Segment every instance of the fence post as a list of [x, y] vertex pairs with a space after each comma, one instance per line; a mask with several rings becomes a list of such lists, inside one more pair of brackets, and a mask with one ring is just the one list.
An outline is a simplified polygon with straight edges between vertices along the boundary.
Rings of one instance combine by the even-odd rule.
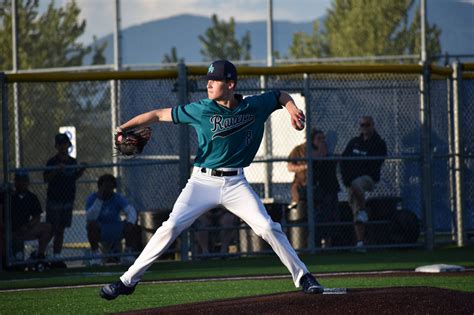
[[315, 246], [315, 214], [313, 192], [313, 175], [314, 171], [313, 167], [312, 152], [313, 148], [312, 147], [311, 130], [312, 126], [311, 117], [311, 96], [309, 75], [306, 72], [304, 75], [304, 91], [306, 107], [305, 109], [306, 115], [306, 155], [308, 168], [307, 169], [307, 181], [306, 185], [307, 189], [307, 212], [308, 234], [308, 248], [311, 254], [316, 251]]
[[430, 79], [431, 73], [429, 64], [427, 62], [423, 62], [423, 71], [420, 84], [421, 122], [421, 144], [422, 150], [421, 154], [422, 158], [422, 204], [424, 216], [425, 230], [425, 248], [428, 250], [434, 250], [434, 244], [433, 214], [432, 203], [432, 170], [431, 137], [431, 119], [430, 96]]
[[[8, 177], [9, 171], [9, 129], [8, 122], [9, 118], [8, 111], [8, 93], [6, 76], [4, 72], [0, 72], [0, 80], [2, 111], [2, 137], [3, 159], [3, 184], [4, 192], [3, 207], [5, 218], [5, 236], [4, 243], [0, 244], [0, 248], [4, 248], [6, 255], [6, 262], [9, 266], [11, 248], [10, 243], [11, 237], [10, 230], [11, 215], [9, 199], [10, 197], [9, 181]], [[0, 256], [0, 270], [3, 270], [2, 260]]]
[[[264, 143], [264, 158], [268, 160], [273, 157], [272, 134], [272, 122], [271, 124], [272, 119], [271, 114], [265, 123], [263, 143]], [[273, 162], [266, 162], [265, 165], [264, 190], [264, 198], [271, 198], [273, 194], [272, 191], [272, 186]], [[262, 92], [265, 92], [267, 88], [267, 77], [263, 75], [260, 78], [260, 87], [262, 90]]]
[[462, 144], [463, 144], [461, 131], [462, 125], [462, 99], [461, 95], [462, 85], [462, 71], [459, 62], [454, 62], [452, 66], [453, 70], [453, 101], [454, 131], [454, 157], [455, 161], [454, 164], [455, 192], [456, 226], [456, 232], [457, 245], [460, 247], [464, 246], [465, 234], [463, 220], [462, 191], [462, 174], [463, 174], [462, 170], [464, 163], [461, 153]]
[[451, 240], [454, 241], [456, 240], [456, 222], [455, 218], [456, 214], [456, 189], [455, 184], [455, 159], [454, 136], [454, 119], [453, 90], [453, 75], [446, 78], [447, 84], [447, 94], [448, 124], [447, 128], [448, 134], [448, 164], [449, 174], [448, 172], [449, 180], [449, 207], [451, 214], [451, 221], [450, 219], [451, 227]]
[[[190, 169], [190, 152], [189, 131], [189, 127], [180, 123], [179, 128], [179, 185], [181, 189], [184, 188], [189, 177]], [[177, 88], [179, 105], [188, 103], [188, 82], [186, 65], [182, 62], [177, 64], [178, 70], [178, 84]], [[189, 230], [186, 230], [181, 236], [181, 260], [185, 261], [189, 260]]]
[[[122, 38], [120, 26], [121, 19], [120, 10], [120, 1], [116, 0], [114, 8], [114, 18], [115, 16], [114, 25], [113, 41], [114, 63], [114, 70], [117, 71], [121, 70], [122, 66]], [[112, 135], [116, 131], [117, 123], [121, 121], [121, 82], [117, 80], [111, 80], [111, 123]], [[121, 177], [122, 169], [117, 166], [118, 160], [117, 156], [112, 155], [113, 170], [113, 174], [119, 181], [119, 187], [123, 190], [121, 183]], [[114, 152], [115, 142], [112, 136], [112, 152]]]

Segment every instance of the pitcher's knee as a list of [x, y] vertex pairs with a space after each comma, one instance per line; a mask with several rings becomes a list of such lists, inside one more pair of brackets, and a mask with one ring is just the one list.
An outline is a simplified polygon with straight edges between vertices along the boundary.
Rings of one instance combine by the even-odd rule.
[[179, 234], [186, 228], [182, 226], [184, 225], [173, 220], [168, 220], [163, 223], [162, 228], [168, 231], [168, 233], [175, 234]]
[[260, 224], [258, 232], [257, 230], [256, 233], [256, 234], [265, 239], [266, 239], [266, 236], [281, 232], [281, 228], [280, 224], [270, 221], [268, 221], [261, 225]]

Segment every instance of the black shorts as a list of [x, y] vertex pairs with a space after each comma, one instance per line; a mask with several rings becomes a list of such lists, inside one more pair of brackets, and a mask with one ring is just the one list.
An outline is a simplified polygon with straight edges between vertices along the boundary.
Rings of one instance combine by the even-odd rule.
[[46, 222], [50, 222], [53, 227], [53, 230], [59, 228], [71, 227], [72, 219], [73, 202], [69, 202], [55, 201], [48, 200], [46, 206]]

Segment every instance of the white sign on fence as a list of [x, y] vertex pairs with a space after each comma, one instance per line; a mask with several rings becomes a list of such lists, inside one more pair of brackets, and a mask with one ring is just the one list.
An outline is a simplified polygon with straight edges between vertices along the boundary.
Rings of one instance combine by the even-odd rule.
[[59, 132], [62, 133], [66, 134], [69, 138], [71, 142], [71, 147], [69, 147], [69, 155], [74, 158], [77, 158], [76, 136], [76, 128], [73, 126], [63, 126], [59, 128]]

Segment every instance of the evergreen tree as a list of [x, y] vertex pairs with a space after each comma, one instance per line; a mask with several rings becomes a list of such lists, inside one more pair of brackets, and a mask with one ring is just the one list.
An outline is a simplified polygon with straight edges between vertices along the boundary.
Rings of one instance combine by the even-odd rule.
[[324, 35], [319, 30], [319, 25], [318, 21], [313, 21], [313, 33], [310, 35], [304, 32], [298, 32], [294, 34], [292, 44], [289, 50], [290, 55], [296, 58], [304, 58], [319, 57], [327, 55], [327, 47], [325, 42]]
[[[394, 46], [394, 50], [401, 54], [407, 53], [408, 54], [421, 54], [421, 32], [420, 19], [416, 18], [408, 28], [407, 23], [404, 24], [404, 28], [399, 32], [392, 43]], [[441, 30], [435, 25], [431, 25], [427, 24], [426, 29], [426, 44], [427, 58], [432, 60], [432, 56], [441, 55], [441, 45], [440, 40]], [[420, 17], [420, 10], [418, 7], [415, 14], [416, 17]]]
[[[84, 56], [92, 51], [92, 47], [86, 47], [77, 40], [85, 32], [86, 20], [79, 21], [80, 9], [74, 0], [69, 1], [64, 7], [55, 8], [55, 2], [51, 1], [44, 13], [40, 15], [38, 11], [39, 0], [17, 0], [18, 49], [19, 69], [49, 68], [56, 67], [78, 66], [82, 64]], [[11, 0], [5, 0], [0, 15], [0, 45], [2, 50], [0, 56], [0, 69], [7, 70], [12, 69], [12, 23]], [[100, 61], [105, 47], [96, 48], [95, 62]]]
[[[319, 31], [318, 25], [315, 23], [312, 35], [298, 33], [294, 35], [293, 44], [290, 48], [292, 58], [325, 57], [343, 57], [418, 54], [420, 53], [420, 34], [419, 9], [415, 14], [412, 22], [409, 21], [409, 13], [415, 2], [414, 0], [333, 0], [331, 7], [328, 11], [324, 32]], [[436, 25], [427, 25], [427, 49], [432, 55], [441, 52], [439, 36], [441, 32]]]
[[178, 55], [177, 50], [175, 46], [173, 46], [169, 55], [167, 54], [165, 54], [162, 60], [163, 63], [176, 63], [183, 62], [184, 60], [183, 58], [179, 58]]
[[94, 34], [93, 38], [93, 42], [92, 47], [93, 47], [92, 64], [95, 65], [101, 65], [106, 64], [106, 60], [104, 52], [107, 46], [107, 41], [103, 41], [100, 45], [97, 38]]
[[[42, 166], [54, 151], [52, 140], [59, 127], [70, 125], [75, 126], [77, 130], [79, 156], [86, 156], [97, 161], [110, 161], [111, 150], [98, 150], [95, 145], [84, 145], [87, 141], [104, 144], [103, 149], [110, 145], [110, 139], [97, 139], [98, 134], [110, 132], [110, 110], [109, 83], [104, 81], [95, 82], [41, 82], [18, 84], [20, 142], [22, 155], [21, 164], [25, 166], [38, 165]], [[19, 69], [28, 69], [78, 66], [82, 65], [84, 56], [89, 53], [93, 54], [93, 64], [105, 64], [104, 52], [107, 42], [99, 45], [95, 37], [93, 47], [86, 47], [77, 40], [84, 32], [87, 22], [79, 20], [80, 9], [74, 0], [70, 0], [64, 6], [56, 8], [54, 0], [50, 2], [44, 13], [38, 13], [39, 0], [17, 0], [18, 46]], [[12, 23], [11, 0], [5, 0], [0, 13], [0, 70], [12, 70]], [[9, 102], [9, 110], [10, 128], [13, 128], [13, 102]], [[15, 143], [14, 132], [9, 132], [12, 138], [10, 143]], [[32, 142], [26, 142], [22, 139], [36, 139]], [[96, 117], [106, 117], [101, 121]]]
[[231, 18], [229, 23], [223, 21], [219, 21], [217, 15], [212, 15], [212, 26], [206, 30], [205, 34], [199, 36], [199, 39], [202, 43], [203, 47], [200, 52], [204, 56], [204, 60], [207, 61], [218, 59], [243, 60], [250, 60], [251, 56], [250, 52], [251, 46], [251, 40], [248, 30], [239, 42], [235, 37], [235, 22], [233, 18]]

